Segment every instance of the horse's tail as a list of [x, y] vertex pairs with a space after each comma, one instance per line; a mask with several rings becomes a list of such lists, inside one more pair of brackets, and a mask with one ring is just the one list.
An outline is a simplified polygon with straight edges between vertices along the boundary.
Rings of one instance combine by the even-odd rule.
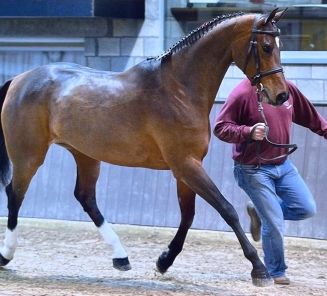
[[[7, 152], [4, 136], [3, 132], [2, 123], [0, 122], [0, 186], [2, 187], [6, 186], [9, 182], [11, 177], [11, 170], [10, 161]], [[13, 80], [8, 80], [0, 89], [0, 110], [2, 110], [2, 107], [9, 87], [12, 81]], [[1, 122], [1, 111], [0, 113], [0, 120]]]

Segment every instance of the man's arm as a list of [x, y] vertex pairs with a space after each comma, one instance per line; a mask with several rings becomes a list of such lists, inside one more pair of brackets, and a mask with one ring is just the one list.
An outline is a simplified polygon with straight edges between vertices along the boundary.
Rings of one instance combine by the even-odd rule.
[[314, 106], [304, 95], [295, 85], [290, 82], [289, 87], [291, 93], [293, 97], [293, 106], [294, 110], [293, 115], [293, 122], [302, 126], [308, 128], [313, 132], [327, 139], [327, 122], [318, 112]]
[[[226, 101], [218, 115], [215, 121], [214, 126], [213, 132], [216, 137], [223, 141], [230, 143], [240, 143], [248, 139], [248, 137], [252, 134], [252, 140], [263, 140], [265, 136], [266, 128], [264, 123], [257, 124], [250, 126], [244, 124], [240, 124], [240, 119], [243, 116], [250, 116], [250, 114], [242, 114], [242, 110], [240, 102], [236, 99], [230, 96]], [[253, 127], [256, 129], [252, 132]]]

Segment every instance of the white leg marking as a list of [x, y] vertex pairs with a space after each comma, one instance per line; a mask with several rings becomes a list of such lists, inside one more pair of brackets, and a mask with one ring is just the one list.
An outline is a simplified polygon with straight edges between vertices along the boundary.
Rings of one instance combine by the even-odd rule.
[[18, 244], [18, 232], [17, 227], [12, 231], [7, 228], [5, 234], [4, 245], [1, 249], [0, 252], [2, 256], [8, 260], [11, 260], [14, 256], [14, 254], [17, 248]]
[[128, 256], [127, 253], [121, 244], [120, 240], [118, 236], [114, 231], [111, 226], [107, 221], [104, 221], [104, 222], [98, 229], [101, 234], [103, 237], [106, 244], [113, 246], [113, 258], [117, 259], [120, 258], [125, 258]]

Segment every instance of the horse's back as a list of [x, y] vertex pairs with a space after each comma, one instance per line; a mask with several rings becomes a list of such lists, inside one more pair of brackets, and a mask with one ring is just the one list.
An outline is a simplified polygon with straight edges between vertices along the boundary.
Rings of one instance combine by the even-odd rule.
[[128, 101], [137, 100], [140, 96], [134, 95], [133, 90], [144, 91], [145, 86], [142, 83], [141, 77], [138, 73], [130, 74], [98, 70], [71, 63], [54, 63], [39, 67], [21, 74], [13, 79], [7, 95], [3, 112], [10, 109], [10, 113], [21, 112], [29, 107], [35, 110], [44, 107], [53, 112], [60, 110], [61, 108], [66, 109], [73, 106], [86, 109], [95, 108], [100, 109], [106, 107], [113, 107], [116, 105], [123, 105]]
[[[153, 67], [149, 71], [146, 64], [140, 65], [128, 71], [121, 73], [101, 71], [69, 63], [57, 63], [40, 67], [22, 74], [13, 79], [2, 111], [5, 133], [12, 145], [18, 141], [33, 142], [46, 148], [53, 143], [76, 149], [93, 158], [112, 163], [130, 166], [144, 166], [160, 168], [168, 168], [164, 162], [159, 148], [153, 137], [155, 121], [149, 124], [149, 117], [155, 118], [160, 112], [158, 89], [160, 89]], [[155, 120], [160, 124], [160, 118]]]

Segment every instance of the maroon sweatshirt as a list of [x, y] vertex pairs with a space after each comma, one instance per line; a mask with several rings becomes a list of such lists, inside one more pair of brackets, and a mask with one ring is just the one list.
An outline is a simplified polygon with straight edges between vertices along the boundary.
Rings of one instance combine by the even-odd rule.
[[[229, 143], [233, 143], [232, 152], [232, 157], [235, 161], [240, 162], [242, 157], [242, 153], [246, 145], [246, 141], [250, 135], [250, 128], [257, 123], [263, 123], [264, 121], [258, 109], [258, 103], [257, 99], [256, 88], [252, 86], [249, 80], [245, 79], [234, 89], [224, 104], [214, 123], [214, 135], [221, 140]], [[272, 142], [280, 144], [290, 144], [291, 126], [292, 122], [302, 126], [308, 128], [315, 133], [327, 139], [327, 122], [316, 110], [312, 104], [298, 89], [292, 82], [288, 81], [290, 95], [288, 100], [281, 106], [277, 108], [263, 102], [263, 111], [266, 118], [269, 129], [268, 139]], [[267, 159], [282, 155], [289, 150], [285, 148], [276, 148], [272, 146], [265, 139], [261, 142], [260, 151], [260, 156]], [[247, 149], [243, 162], [245, 164], [258, 164], [258, 158], [255, 152], [255, 143], [253, 140]], [[261, 164], [280, 164], [284, 162], [286, 157], [271, 161], [267, 161], [261, 160]]]

